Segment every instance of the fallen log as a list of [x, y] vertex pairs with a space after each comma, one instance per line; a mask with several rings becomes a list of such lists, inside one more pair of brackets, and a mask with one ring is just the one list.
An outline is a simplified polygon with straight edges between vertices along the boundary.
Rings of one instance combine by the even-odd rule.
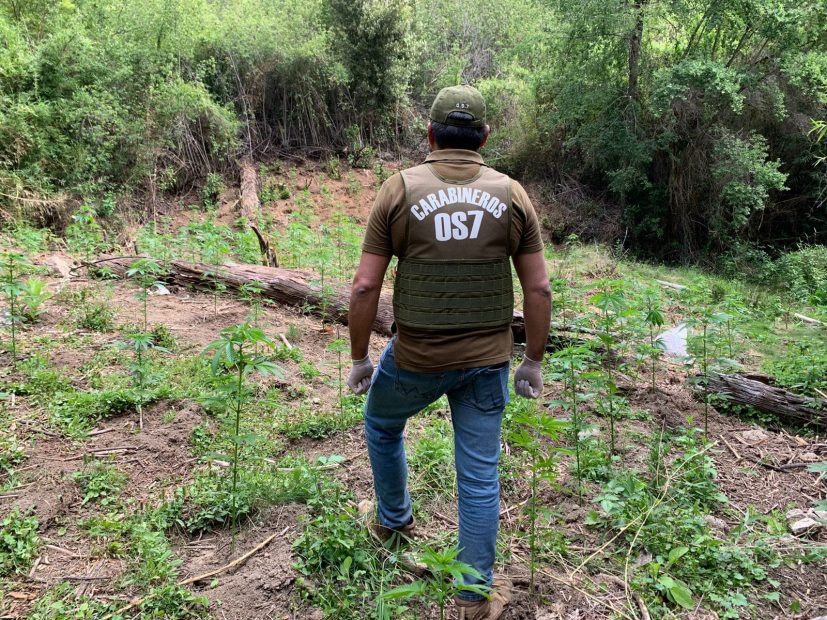
[[752, 406], [760, 410], [776, 415], [785, 423], [796, 426], [827, 426], [827, 402], [793, 393], [782, 388], [739, 374], [710, 374], [706, 389], [710, 393], [722, 394], [730, 403]]
[[[162, 279], [168, 283], [203, 290], [212, 290], [217, 282], [223, 284], [227, 290], [237, 292], [246, 284], [256, 283], [261, 289], [261, 296], [281, 304], [297, 307], [324, 320], [333, 321], [346, 325], [350, 293], [350, 286], [326, 284], [324, 288], [314, 280], [314, 274], [302, 271], [254, 265], [228, 263], [222, 266], [176, 261], [166, 264], [167, 273]], [[393, 317], [391, 301], [384, 295], [380, 300], [376, 318], [373, 324], [373, 331], [385, 336], [390, 336]], [[96, 263], [107, 266], [111, 272], [120, 277], [126, 277], [127, 271], [135, 259], [131, 257], [104, 257]]]
[[[350, 286], [342, 284], [325, 284], [324, 291], [314, 274], [304, 271], [254, 265], [229, 263], [219, 266], [174, 260], [165, 265], [167, 273], [162, 279], [165, 283], [211, 291], [218, 282], [228, 290], [237, 292], [246, 284], [256, 283], [262, 290], [260, 295], [278, 303], [300, 308], [309, 314], [347, 326]], [[381, 294], [376, 317], [372, 327], [374, 332], [387, 337], [392, 336], [393, 312], [391, 295]], [[124, 278], [133, 261], [139, 258], [135, 256], [119, 257], [105, 256], [87, 266], [105, 267], [116, 276]], [[549, 335], [546, 349], [555, 350], [574, 344], [582, 344], [584, 340], [575, 334], [555, 332]], [[511, 327], [515, 343], [524, 343], [526, 337], [523, 313], [515, 309]]]

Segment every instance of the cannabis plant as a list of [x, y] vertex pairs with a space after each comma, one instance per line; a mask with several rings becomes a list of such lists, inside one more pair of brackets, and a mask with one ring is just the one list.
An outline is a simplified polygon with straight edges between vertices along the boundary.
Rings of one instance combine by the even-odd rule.
[[232, 484], [231, 488], [232, 502], [232, 530], [236, 531], [238, 511], [238, 484], [242, 444], [249, 443], [249, 438], [241, 434], [242, 416], [253, 401], [254, 393], [248, 382], [249, 375], [255, 372], [264, 375], [282, 376], [282, 369], [268, 358], [256, 353], [258, 347], [272, 349], [275, 345], [261, 330], [247, 322], [239, 325], [222, 330], [220, 337], [207, 346], [205, 353], [211, 356], [211, 367], [213, 374], [221, 381], [221, 387], [215, 399], [227, 411], [231, 413], [233, 421], [233, 427], [230, 439], [233, 446], [231, 460]]

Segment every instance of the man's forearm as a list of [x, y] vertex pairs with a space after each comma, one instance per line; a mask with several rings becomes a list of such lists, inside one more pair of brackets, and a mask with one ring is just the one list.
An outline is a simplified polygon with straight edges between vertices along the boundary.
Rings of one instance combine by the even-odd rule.
[[351, 346], [351, 357], [355, 360], [363, 359], [367, 355], [370, 336], [377, 311], [381, 289], [360, 289], [355, 286], [350, 298], [348, 322]]
[[551, 294], [549, 289], [537, 291], [530, 291], [525, 293], [523, 306], [526, 334], [526, 346], [525, 353], [530, 359], [538, 361], [542, 360], [549, 333], [551, 308]]

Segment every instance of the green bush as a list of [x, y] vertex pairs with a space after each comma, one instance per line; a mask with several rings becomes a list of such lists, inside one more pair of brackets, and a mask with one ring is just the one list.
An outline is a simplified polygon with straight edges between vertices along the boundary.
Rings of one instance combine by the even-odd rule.
[[777, 271], [779, 283], [788, 290], [797, 300], [806, 302], [810, 301], [821, 304], [827, 303], [825, 296], [827, 292], [827, 246], [821, 245], [812, 245], [810, 246], [801, 246], [798, 250], [786, 254], [777, 260]]
[[26, 516], [15, 510], [5, 517], [0, 523], [0, 577], [6, 577], [20, 573], [25, 573], [31, 565], [40, 546], [40, 540], [38, 534], [38, 520], [33, 516]]

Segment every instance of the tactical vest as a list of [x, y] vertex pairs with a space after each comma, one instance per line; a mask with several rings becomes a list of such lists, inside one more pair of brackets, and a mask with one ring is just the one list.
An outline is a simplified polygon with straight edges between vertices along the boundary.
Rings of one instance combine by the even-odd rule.
[[399, 256], [393, 301], [395, 321], [402, 326], [427, 330], [471, 329], [500, 326], [511, 323], [514, 303], [509, 247], [512, 221], [511, 184], [509, 177], [482, 165], [479, 174], [464, 182], [449, 181], [438, 176], [428, 163], [401, 172], [405, 187], [407, 215], [405, 237]]

